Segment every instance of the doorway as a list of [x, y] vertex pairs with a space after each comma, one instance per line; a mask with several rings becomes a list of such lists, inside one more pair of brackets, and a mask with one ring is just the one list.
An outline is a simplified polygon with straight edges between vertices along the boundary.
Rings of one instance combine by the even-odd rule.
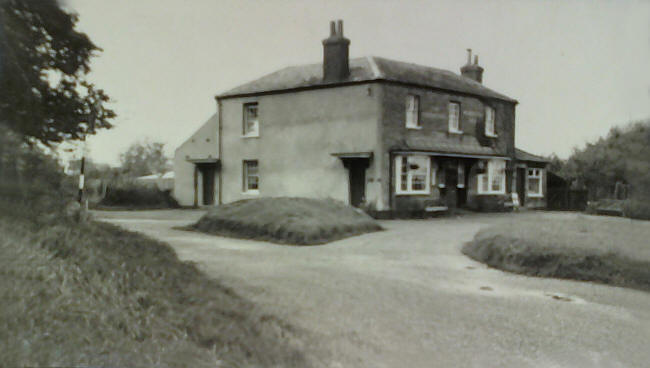
[[525, 203], [526, 183], [526, 175], [527, 171], [526, 168], [522, 168], [521, 167], [517, 168], [517, 193], [519, 198], [520, 206], [524, 207]]
[[[215, 205], [215, 182], [216, 164], [197, 164], [197, 168], [201, 174], [202, 180], [201, 182], [202, 186], [202, 205]], [[194, 188], [197, 190], [199, 188]]]
[[366, 192], [366, 170], [369, 166], [369, 158], [357, 157], [352, 158], [342, 158], [344, 166], [348, 171], [349, 177], [349, 204], [355, 207], [359, 207], [365, 200]]

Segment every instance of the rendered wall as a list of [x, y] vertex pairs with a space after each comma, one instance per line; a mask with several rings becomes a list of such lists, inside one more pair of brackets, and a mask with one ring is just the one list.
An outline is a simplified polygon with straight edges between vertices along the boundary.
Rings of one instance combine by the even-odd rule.
[[[174, 174], [175, 172], [174, 196], [181, 206], [193, 206], [195, 197], [194, 178], [195, 165], [191, 160], [212, 159], [218, 158], [218, 115], [214, 113], [198, 130], [176, 149], [174, 157]], [[198, 204], [202, 203], [201, 177], [199, 175], [198, 180], [199, 187], [198, 190], [199, 200]]]
[[[376, 204], [380, 197], [376, 159], [379, 154], [377, 147], [378, 133], [377, 129], [380, 111], [378, 87], [370, 84], [240, 98], [228, 98], [220, 101], [222, 118], [221, 194], [223, 203], [260, 196], [293, 196], [319, 198], [332, 198], [349, 203], [349, 175], [339, 158], [332, 156], [333, 153], [361, 152], [373, 152], [375, 157], [366, 172], [366, 201]], [[243, 103], [258, 102], [259, 138], [242, 138]], [[243, 192], [242, 160], [259, 160], [259, 196], [247, 194]]]

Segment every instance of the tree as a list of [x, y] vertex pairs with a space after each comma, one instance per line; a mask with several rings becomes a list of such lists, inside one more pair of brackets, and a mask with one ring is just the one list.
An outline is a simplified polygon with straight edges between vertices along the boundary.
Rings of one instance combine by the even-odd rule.
[[164, 153], [164, 143], [156, 142], [136, 142], [129, 147], [126, 152], [122, 153], [120, 156], [122, 171], [126, 173], [130, 176], [136, 177], [153, 174], [162, 174], [170, 168], [169, 160]]
[[104, 106], [110, 99], [104, 92], [84, 79], [90, 70], [89, 61], [100, 49], [83, 33], [78, 32], [75, 28], [78, 16], [65, 11], [57, 0], [0, 0], [0, 122], [22, 136], [26, 142], [39, 141], [45, 145], [69, 139], [80, 139], [91, 131], [91, 124], [96, 129], [111, 127], [110, 121], [116, 114]]
[[588, 143], [583, 149], [576, 149], [566, 163], [564, 170], [568, 178], [578, 179], [589, 188], [591, 196], [596, 199], [612, 196], [618, 182], [631, 185], [631, 193], [637, 196], [650, 197], [650, 120], [629, 123], [626, 127], [613, 127], [606, 137], [602, 137], [594, 143]]

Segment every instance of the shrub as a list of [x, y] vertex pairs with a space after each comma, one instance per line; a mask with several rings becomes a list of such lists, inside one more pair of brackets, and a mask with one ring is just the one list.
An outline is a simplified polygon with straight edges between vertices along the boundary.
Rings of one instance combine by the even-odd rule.
[[106, 196], [99, 202], [100, 206], [115, 207], [138, 208], [178, 208], [179, 204], [171, 195], [170, 191], [163, 191], [154, 186], [139, 185], [131, 183], [120, 186], [115, 186], [107, 188]]
[[625, 217], [634, 218], [632, 219], [650, 220], [650, 203], [648, 200], [638, 199], [629, 199], [624, 202], [622, 209]]

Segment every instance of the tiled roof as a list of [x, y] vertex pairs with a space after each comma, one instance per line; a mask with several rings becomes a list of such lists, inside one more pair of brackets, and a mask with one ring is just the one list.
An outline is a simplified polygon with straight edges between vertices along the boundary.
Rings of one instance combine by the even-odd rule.
[[405, 149], [416, 151], [426, 151], [442, 153], [475, 155], [488, 156], [498, 156], [502, 157], [507, 156], [491, 146], [482, 146], [475, 137], [467, 135], [452, 141], [443, 136], [439, 137], [434, 136], [428, 137], [409, 137], [404, 140]]
[[511, 102], [516, 102], [516, 100], [494, 91], [471, 79], [463, 77], [450, 71], [372, 56], [369, 57], [350, 59], [350, 75], [348, 79], [342, 81], [326, 82], [322, 79], [322, 63], [288, 67], [272, 73], [228, 91], [218, 96], [222, 98], [243, 95], [248, 95], [304, 88], [332, 86], [349, 83], [372, 81], [386, 81], [409, 84], [479, 96], [494, 98]]
[[543, 157], [532, 154], [517, 148], [515, 150], [516, 159], [520, 161], [545, 162], [543, 163], [549, 162], [549, 160]]

